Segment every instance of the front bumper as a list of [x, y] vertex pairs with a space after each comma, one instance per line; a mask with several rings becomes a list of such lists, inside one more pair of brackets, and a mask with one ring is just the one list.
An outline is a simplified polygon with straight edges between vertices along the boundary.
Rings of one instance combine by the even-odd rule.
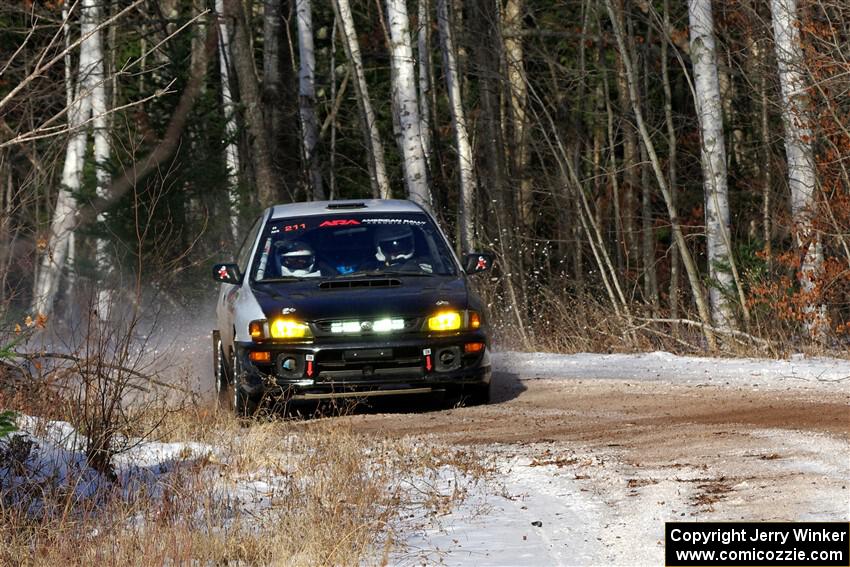
[[[490, 383], [491, 372], [486, 335], [478, 330], [443, 336], [419, 334], [379, 339], [347, 338], [322, 338], [309, 342], [236, 343], [236, 355], [244, 372], [237, 379], [240, 387], [251, 396], [266, 394], [281, 395], [294, 399], [310, 399], [427, 393]], [[251, 359], [251, 353], [269, 352], [269, 362], [258, 362]], [[468, 345], [479, 345], [480, 350], [472, 352]]]

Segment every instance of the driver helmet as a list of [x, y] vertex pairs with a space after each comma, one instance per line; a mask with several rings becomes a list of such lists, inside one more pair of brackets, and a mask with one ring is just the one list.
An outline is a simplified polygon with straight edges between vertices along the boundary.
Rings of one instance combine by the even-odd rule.
[[391, 225], [389, 226], [381, 226], [376, 230], [375, 237], [376, 252], [375, 256], [378, 261], [390, 264], [397, 263], [412, 258], [414, 254], [414, 235], [412, 230], [409, 226], [403, 225]]
[[282, 276], [311, 277], [319, 275], [319, 271], [316, 268], [316, 256], [312, 247], [305, 243], [298, 241], [291, 241], [283, 244], [278, 250], [278, 258]]

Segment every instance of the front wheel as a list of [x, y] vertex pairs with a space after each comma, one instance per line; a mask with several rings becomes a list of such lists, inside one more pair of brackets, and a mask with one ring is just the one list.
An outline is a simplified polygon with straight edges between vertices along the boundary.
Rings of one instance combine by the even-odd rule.
[[259, 408], [258, 400], [246, 393], [240, 386], [241, 378], [243, 373], [242, 366], [237, 355], [233, 355], [233, 381], [229, 386], [230, 407], [237, 417], [242, 418], [249, 418], [254, 416]]
[[491, 396], [489, 383], [485, 383], [481, 384], [477, 384], [464, 387], [465, 405], [470, 406], [481, 405], [485, 405], [490, 403]]

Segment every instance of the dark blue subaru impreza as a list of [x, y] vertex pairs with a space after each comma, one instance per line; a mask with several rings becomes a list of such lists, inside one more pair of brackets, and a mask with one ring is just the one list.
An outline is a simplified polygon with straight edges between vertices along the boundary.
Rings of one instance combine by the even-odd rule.
[[443, 392], [478, 404], [489, 401], [491, 371], [487, 326], [481, 299], [469, 286], [467, 275], [489, 270], [493, 257], [485, 253], [469, 253], [461, 264], [432, 216], [413, 202], [400, 200], [301, 202], [269, 208], [256, 220], [239, 249], [235, 262], [213, 266], [213, 277], [221, 283], [217, 307], [218, 329], [213, 331], [215, 381], [220, 402], [242, 416], [253, 414], [265, 396], [289, 401]]

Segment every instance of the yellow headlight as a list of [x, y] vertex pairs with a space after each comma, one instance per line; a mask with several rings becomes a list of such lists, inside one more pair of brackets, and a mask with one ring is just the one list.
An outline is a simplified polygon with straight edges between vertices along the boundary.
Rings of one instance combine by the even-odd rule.
[[462, 317], [460, 313], [452, 311], [448, 311], [446, 312], [442, 312], [428, 319], [428, 326], [431, 331], [447, 331], [461, 329]]
[[270, 323], [270, 331], [272, 338], [302, 338], [306, 336], [309, 330], [306, 324], [295, 321], [283, 319], [277, 319]]

